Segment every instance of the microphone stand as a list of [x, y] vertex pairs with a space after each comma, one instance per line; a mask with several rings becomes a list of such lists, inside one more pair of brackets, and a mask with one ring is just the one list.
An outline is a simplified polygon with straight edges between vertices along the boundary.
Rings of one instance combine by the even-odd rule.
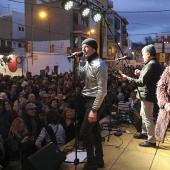
[[[78, 142], [77, 137], [77, 107], [75, 103], [74, 102], [75, 109], [74, 107], [75, 111], [75, 117], [74, 121], [75, 125], [75, 159], [74, 160], [75, 170], [77, 169], [77, 165], [80, 163], [78, 158], [77, 155], [78, 146], [76, 145], [78, 144], [77, 140]], [[74, 68], [73, 66], [74, 70], [73, 74], [74, 72], [74, 87], [75, 89], [76, 79], [76, 67], [77, 63], [76, 62], [75, 57], [73, 58], [74, 60], [74, 65], [73, 63]]]
[[[80, 163], [77, 155], [78, 151], [77, 152], [78, 148], [78, 138], [77, 140], [78, 135], [77, 132], [78, 134], [77, 129], [77, 112], [78, 108], [77, 110], [77, 104], [75, 102], [77, 101], [74, 100], [74, 104], [75, 116], [74, 120], [75, 128], [75, 157], [74, 162], [71, 163], [74, 163], [75, 167], [75, 170], [77, 169], [77, 165], [79, 165], [79, 163]], [[73, 57], [74, 61], [73, 66], [74, 71], [73, 69], [74, 77], [74, 87], [75, 89], [76, 80], [76, 76], [77, 78], [76, 73], [77, 66], [76, 68], [77, 63], [76, 62], [75, 57]]]
[[[127, 65], [126, 67], [127, 67], [134, 79], [135, 78], [136, 78], [135, 74], [134, 73], [130, 67], [127, 61], [128, 60], [125, 60]], [[139, 97], [141, 100], [140, 90], [139, 92], [138, 86], [136, 86], [137, 91], [138, 91]]]
[[[120, 135], [117, 135], [120, 130], [120, 128], [119, 124], [120, 124], [119, 120], [113, 119], [112, 121], [112, 116], [113, 102], [112, 104], [113, 100], [113, 99], [111, 91], [110, 92], [109, 90], [107, 96], [108, 94], [110, 103], [109, 105], [109, 122], [105, 123], [103, 123], [103, 128], [101, 129], [106, 130], [108, 130], [108, 136], [107, 134], [108, 138], [107, 136], [107, 142], [109, 142], [112, 130], [113, 131], [117, 131], [113, 134], [118, 136]], [[117, 60], [117, 62], [115, 68], [116, 71], [114, 71], [116, 75], [115, 77], [117, 78], [118, 71], [116, 70], [118, 70], [117, 65], [119, 64], [120, 60]], [[116, 110], [113, 110], [117, 112], [117, 108]], [[117, 107], [115, 106], [114, 106], [115, 108], [114, 109]]]

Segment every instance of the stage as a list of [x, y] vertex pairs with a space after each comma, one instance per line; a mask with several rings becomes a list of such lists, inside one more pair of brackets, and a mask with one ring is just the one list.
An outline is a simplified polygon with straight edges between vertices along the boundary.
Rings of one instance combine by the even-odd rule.
[[[170, 128], [166, 136], [165, 143], [163, 144], [158, 141], [157, 142], [157, 148], [152, 148], [140, 147], [139, 148], [138, 143], [143, 141], [145, 140], [139, 139], [134, 139], [133, 136], [137, 131], [133, 125], [129, 123], [130, 124], [121, 124], [122, 135], [118, 137], [114, 135], [115, 131], [111, 131], [111, 133], [109, 141], [107, 141], [108, 139], [108, 130], [106, 130], [102, 131], [102, 136], [105, 137], [105, 142], [103, 142], [104, 157], [105, 163], [105, 167], [99, 169], [103, 170], [169, 170], [170, 168]], [[75, 169], [75, 165], [70, 163], [64, 163], [66, 162], [62, 163], [59, 170], [73, 170]], [[76, 166], [77, 170], [81, 170], [84, 165], [84, 163], [80, 163]], [[109, 118], [105, 118], [100, 121], [100, 123], [106, 122], [104, 123], [109, 122]], [[74, 144], [74, 140], [69, 143], [66, 146]]]

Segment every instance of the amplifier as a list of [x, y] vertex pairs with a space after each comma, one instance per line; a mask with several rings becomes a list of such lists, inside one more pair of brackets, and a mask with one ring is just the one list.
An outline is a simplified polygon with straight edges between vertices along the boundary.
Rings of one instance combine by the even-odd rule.
[[119, 102], [118, 105], [118, 110], [123, 111], [129, 111], [130, 109], [130, 102]]

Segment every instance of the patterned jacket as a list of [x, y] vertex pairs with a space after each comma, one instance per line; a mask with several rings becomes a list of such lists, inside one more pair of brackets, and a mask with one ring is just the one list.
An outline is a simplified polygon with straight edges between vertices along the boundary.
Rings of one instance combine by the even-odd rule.
[[160, 142], [164, 142], [165, 137], [169, 122], [170, 118], [170, 113], [165, 111], [163, 108], [165, 104], [170, 102], [170, 66], [164, 70], [164, 71], [159, 81], [158, 81], [156, 93], [158, 102], [159, 109], [160, 108], [157, 120], [155, 132], [157, 137], [162, 141]]

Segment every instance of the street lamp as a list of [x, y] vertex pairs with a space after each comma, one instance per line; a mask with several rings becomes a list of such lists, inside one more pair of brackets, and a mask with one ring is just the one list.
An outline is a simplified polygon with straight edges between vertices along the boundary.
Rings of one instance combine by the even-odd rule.
[[[37, 18], [33, 18], [33, 7], [31, 4], [31, 51], [32, 63], [33, 65], [33, 47], [34, 33], [34, 20]], [[40, 11], [39, 14], [39, 18], [44, 19], [47, 17], [47, 13], [44, 11]]]
[[92, 34], [93, 35], [95, 33], [95, 29], [90, 29], [88, 32], [90, 38]]

